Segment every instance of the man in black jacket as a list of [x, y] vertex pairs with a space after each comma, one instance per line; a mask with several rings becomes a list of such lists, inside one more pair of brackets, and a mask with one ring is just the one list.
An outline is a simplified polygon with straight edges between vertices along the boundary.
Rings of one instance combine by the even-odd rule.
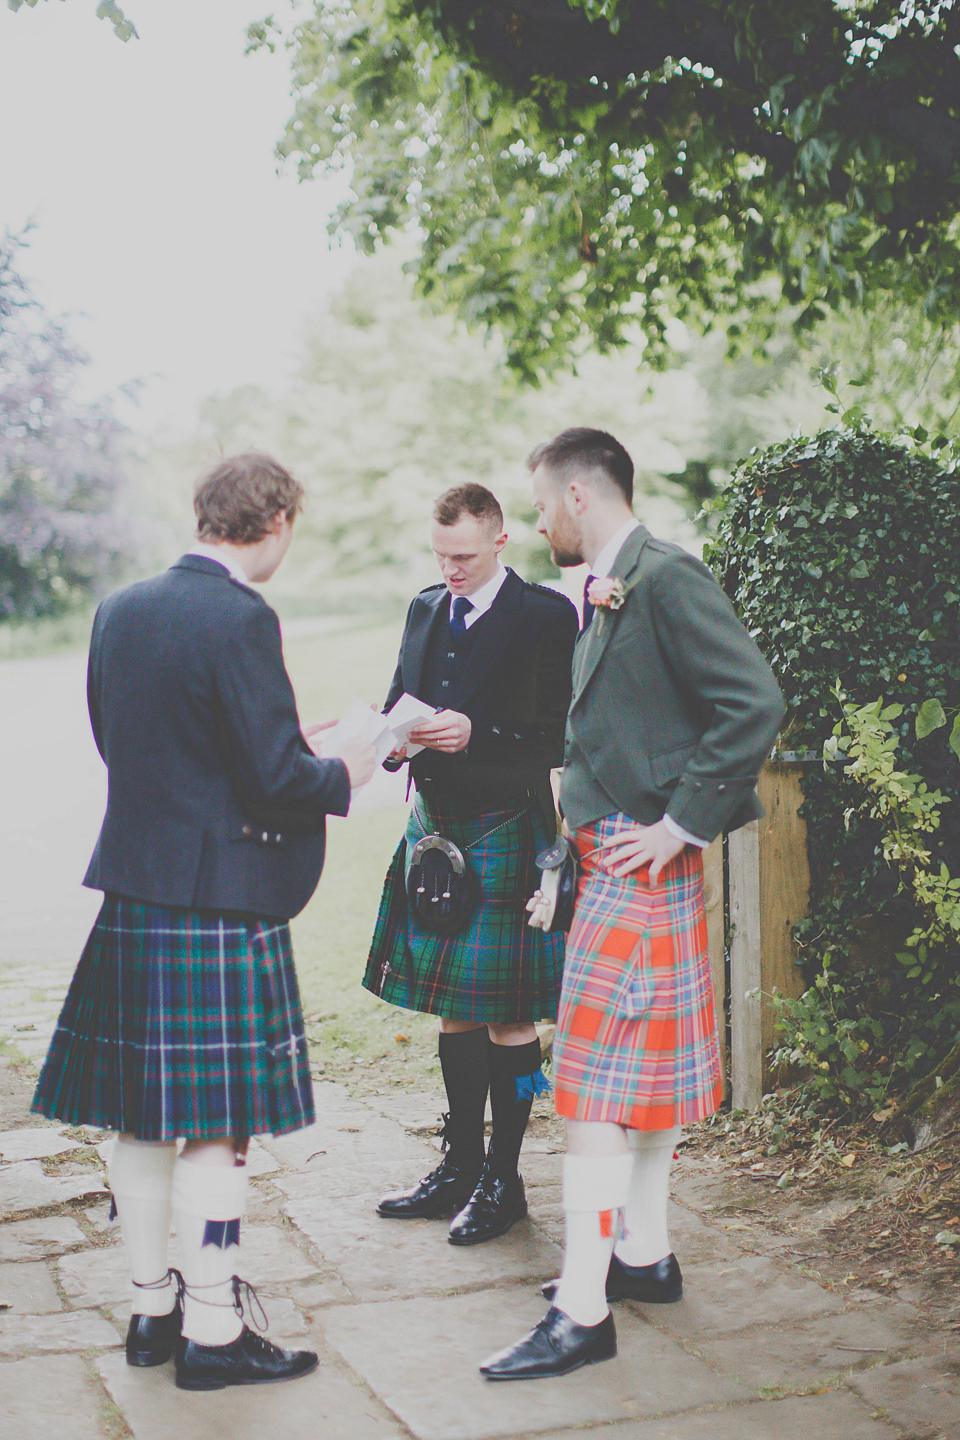
[[[501, 508], [489, 490], [473, 483], [446, 492], [435, 504], [430, 540], [444, 580], [417, 595], [410, 607], [386, 710], [406, 691], [435, 708], [437, 715], [412, 733], [409, 740], [426, 747], [409, 762], [418, 798], [388, 874], [363, 984], [388, 1002], [440, 1017], [439, 1053], [449, 1109], [444, 1129], [447, 1148], [442, 1164], [414, 1187], [382, 1198], [377, 1213], [392, 1219], [456, 1213], [448, 1235], [452, 1244], [471, 1245], [499, 1236], [527, 1211], [518, 1158], [533, 1098], [545, 1087], [535, 1021], [555, 1017], [563, 957], [563, 937], [527, 927], [525, 903], [540, 883], [534, 857], [554, 839], [556, 822], [549, 770], [562, 762], [563, 728], [571, 690], [571, 659], [577, 628], [576, 609], [556, 591], [526, 583], [499, 561], [506, 539]], [[410, 851], [419, 839], [438, 833], [460, 848], [479, 880], [481, 896], [477, 910], [454, 935], [424, 929], [409, 911], [404, 887]], [[484, 1109], [489, 1089], [493, 1124], [489, 1154], [484, 1149]]]
[[[108, 768], [108, 808], [84, 884], [105, 891], [103, 906], [74, 977], [36, 1090], [35, 1109], [68, 1122], [118, 1130], [108, 1173], [134, 1283], [126, 1351], [129, 1364], [160, 1365], [175, 1351], [177, 1386], [197, 1390], [289, 1378], [315, 1368], [315, 1353], [283, 1351], [243, 1325], [239, 1282], [232, 1272], [246, 1188], [245, 1152], [250, 1134], [300, 1129], [314, 1120], [307, 1052], [287, 922], [314, 892], [323, 865], [325, 814], [347, 814], [351, 788], [372, 775], [374, 748], [361, 742], [344, 745], [338, 759], [317, 759], [304, 738], [283, 660], [278, 619], [250, 584], [270, 579], [286, 553], [303, 493], [299, 483], [267, 456], [246, 454], [222, 461], [198, 483], [195, 496], [199, 543], [165, 574], [119, 591], [102, 604], [94, 622], [88, 674], [89, 708], [95, 739]], [[180, 1240], [183, 1276], [166, 1266], [171, 1215]]]

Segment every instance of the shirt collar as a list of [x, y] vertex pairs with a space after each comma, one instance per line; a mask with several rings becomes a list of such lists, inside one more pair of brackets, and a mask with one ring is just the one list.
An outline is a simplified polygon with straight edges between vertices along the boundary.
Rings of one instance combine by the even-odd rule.
[[594, 562], [590, 569], [590, 573], [596, 578], [604, 578], [608, 576], [621, 550], [627, 539], [641, 523], [631, 516], [629, 521], [625, 522], [608, 540], [596, 557]]
[[473, 608], [466, 613], [465, 624], [467, 628], [491, 607], [507, 577], [507, 570], [499, 561], [497, 571], [492, 578], [472, 594], [466, 597], [471, 603]]
[[232, 579], [248, 588], [252, 588], [251, 581], [232, 555], [230, 555], [220, 547], [198, 541], [185, 553], [214, 561], [224, 567]]

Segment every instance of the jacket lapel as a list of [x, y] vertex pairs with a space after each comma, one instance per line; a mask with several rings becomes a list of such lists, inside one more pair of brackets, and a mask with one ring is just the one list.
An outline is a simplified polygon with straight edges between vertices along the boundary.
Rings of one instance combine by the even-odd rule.
[[457, 701], [460, 706], [464, 706], [486, 679], [513, 637], [519, 623], [520, 609], [524, 591], [524, 583], [512, 569], [508, 569], [507, 576], [491, 607], [488, 623], [481, 623], [459, 690]]
[[408, 694], [418, 695], [427, 651], [435, 627], [441, 618], [446, 618], [446, 604], [449, 593], [444, 585], [420, 597], [422, 604], [415, 613], [404, 640], [402, 666], [404, 688]]
[[[575, 707], [585, 691], [603, 656], [616, 627], [620, 612], [606, 608], [598, 608], [587, 631], [579, 638], [574, 655], [574, 694], [571, 709]], [[611, 576], [628, 583], [637, 568], [643, 549], [650, 538], [650, 532], [641, 524], [625, 541], [610, 572]]]

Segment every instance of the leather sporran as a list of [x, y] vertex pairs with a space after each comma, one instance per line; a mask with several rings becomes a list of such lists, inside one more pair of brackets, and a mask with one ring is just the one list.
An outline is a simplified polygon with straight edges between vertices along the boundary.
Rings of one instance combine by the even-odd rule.
[[553, 845], [536, 856], [536, 863], [541, 872], [541, 885], [526, 906], [530, 915], [528, 926], [550, 932], [565, 932], [570, 929], [576, 900], [579, 872], [579, 858], [574, 842], [559, 834]]
[[480, 902], [480, 886], [467, 855], [456, 845], [441, 835], [431, 834], [420, 839], [412, 848], [406, 883], [406, 891], [411, 914], [420, 928], [445, 936], [453, 936], [468, 926]]

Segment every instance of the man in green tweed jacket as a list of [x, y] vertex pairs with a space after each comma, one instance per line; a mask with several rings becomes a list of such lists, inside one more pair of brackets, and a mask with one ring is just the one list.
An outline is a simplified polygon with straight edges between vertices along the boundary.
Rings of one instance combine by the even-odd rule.
[[543, 1288], [552, 1305], [535, 1330], [480, 1365], [488, 1379], [505, 1380], [558, 1375], [616, 1354], [616, 1336], [607, 1301], [623, 1298], [662, 1304], [680, 1299], [683, 1280], [666, 1231], [669, 1168], [682, 1128], [716, 1110], [722, 1091], [703, 902], [702, 848], [718, 835], [760, 815], [754, 785], [784, 713], [781, 695], [767, 664], [706, 567], [677, 547], [655, 539], [632, 515], [633, 464], [624, 447], [605, 431], [572, 428], [535, 450], [529, 460], [540, 524], [559, 566], [589, 563], [584, 619], [573, 662], [573, 697], [567, 724], [561, 808], [580, 855], [582, 872], [568, 944], [554, 1051], [555, 1108], [568, 1120], [563, 1182], [566, 1240], [563, 1275]]

